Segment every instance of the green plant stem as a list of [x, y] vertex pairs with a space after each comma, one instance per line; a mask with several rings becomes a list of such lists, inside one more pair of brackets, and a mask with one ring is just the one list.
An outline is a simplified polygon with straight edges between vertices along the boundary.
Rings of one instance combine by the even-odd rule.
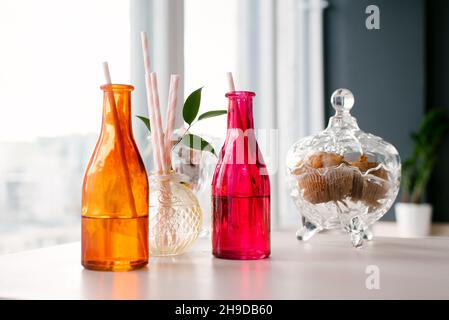
[[190, 129], [193, 125], [194, 124], [198, 122], [193, 122], [195, 123], [190, 124], [184, 133], [178, 141], [172, 146], [172, 150], [178, 145], [189, 132]]

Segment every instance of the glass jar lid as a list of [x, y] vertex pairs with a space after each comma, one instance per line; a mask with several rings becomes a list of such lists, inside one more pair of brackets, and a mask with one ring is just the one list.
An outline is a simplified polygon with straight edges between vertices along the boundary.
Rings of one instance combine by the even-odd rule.
[[[287, 158], [287, 166], [290, 172], [296, 170], [301, 166], [307, 165], [318, 166], [338, 165], [344, 162], [360, 167], [360, 169], [366, 168], [373, 171], [382, 167], [388, 171], [397, 173], [400, 168], [400, 160], [399, 155], [395, 147], [381, 138], [369, 133], [366, 133], [359, 128], [357, 121], [351, 114], [351, 109], [353, 108], [355, 100], [351, 91], [347, 89], [338, 89], [333, 94], [331, 98], [332, 105], [335, 110], [335, 115], [330, 118], [327, 128], [317, 134], [301, 139], [292, 146]], [[312, 160], [315, 159], [315, 163], [307, 163], [307, 160]], [[320, 156], [321, 163], [317, 163], [317, 156]]]

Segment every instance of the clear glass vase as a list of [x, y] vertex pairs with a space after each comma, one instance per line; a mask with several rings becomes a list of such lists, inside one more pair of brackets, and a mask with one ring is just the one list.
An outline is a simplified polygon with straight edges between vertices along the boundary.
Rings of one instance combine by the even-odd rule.
[[202, 211], [197, 199], [193, 192], [182, 183], [181, 175], [173, 172], [169, 174], [159, 174], [155, 173], [150, 176], [150, 195], [149, 218], [149, 248], [150, 256], [170, 256], [184, 253], [194, 242], [198, 237], [201, 230], [202, 222]]

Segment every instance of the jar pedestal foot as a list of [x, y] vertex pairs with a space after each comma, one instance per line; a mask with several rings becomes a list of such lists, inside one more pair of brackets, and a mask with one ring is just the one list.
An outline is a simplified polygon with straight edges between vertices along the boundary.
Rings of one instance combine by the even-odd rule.
[[369, 241], [373, 240], [374, 235], [371, 229], [370, 228], [366, 228], [364, 231], [363, 239]]
[[372, 235], [371, 231], [367, 228], [361, 219], [357, 216], [350, 219], [350, 220], [345, 227], [346, 231], [350, 234], [351, 241], [353, 246], [357, 248], [358, 248], [362, 247], [364, 239], [365, 240], [371, 240], [373, 236]]
[[305, 218], [303, 216], [302, 221], [302, 226], [296, 233], [296, 238], [301, 241], [307, 241], [317, 233], [322, 230], [322, 228], [316, 225]]

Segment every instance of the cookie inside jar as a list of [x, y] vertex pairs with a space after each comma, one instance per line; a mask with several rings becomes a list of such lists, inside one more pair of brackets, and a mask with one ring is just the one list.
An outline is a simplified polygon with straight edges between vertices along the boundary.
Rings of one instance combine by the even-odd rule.
[[353, 161], [348, 160], [342, 155], [336, 153], [326, 152], [316, 152], [296, 164], [295, 168], [291, 173], [296, 176], [297, 185], [301, 192], [304, 199], [312, 204], [316, 204], [339, 201], [343, 202], [348, 200], [355, 202], [361, 201], [368, 207], [375, 208], [382, 204], [379, 202], [386, 197], [389, 187], [389, 176], [387, 170], [378, 162], [370, 160], [368, 155], [363, 154]]

